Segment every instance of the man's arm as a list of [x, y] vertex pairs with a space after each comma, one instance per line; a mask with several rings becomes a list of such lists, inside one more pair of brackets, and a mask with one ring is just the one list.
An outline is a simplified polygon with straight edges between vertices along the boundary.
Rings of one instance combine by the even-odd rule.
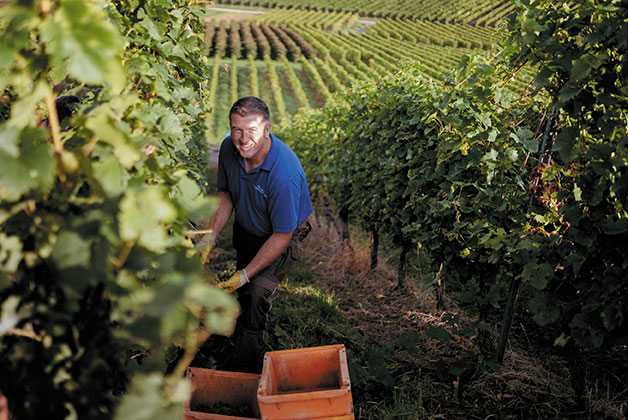
[[291, 239], [292, 232], [286, 233], [281, 233], [275, 232], [267, 239], [250, 263], [243, 269], [236, 272], [230, 279], [220, 283], [216, 286], [230, 293], [249, 282], [251, 278], [265, 268], [281, 254], [288, 245]]
[[233, 203], [230, 194], [225, 191], [219, 191], [217, 194], [219, 201], [217, 209], [210, 222], [204, 226], [212, 231], [211, 232], [203, 236], [195, 246], [202, 249], [201, 256], [201, 261], [204, 265], [208, 261], [210, 253], [215, 246], [217, 238], [226, 224], [233, 210]]
[[209, 224], [209, 228], [213, 231], [212, 234], [214, 238], [217, 238], [225, 226], [229, 219], [233, 210], [233, 204], [230, 193], [226, 191], [218, 191], [216, 195], [219, 200], [218, 207]]
[[274, 232], [265, 242], [251, 261], [245, 268], [245, 271], [248, 277], [251, 278], [266, 267], [280, 255], [286, 248], [291, 240], [292, 232], [284, 233]]

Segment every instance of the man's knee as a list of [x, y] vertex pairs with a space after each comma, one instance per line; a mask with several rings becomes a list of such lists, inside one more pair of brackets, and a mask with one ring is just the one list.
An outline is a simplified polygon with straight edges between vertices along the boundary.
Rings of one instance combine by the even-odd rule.
[[241, 307], [241, 313], [238, 322], [242, 323], [242, 326], [250, 330], [257, 331], [265, 329], [268, 314], [272, 305], [272, 300], [274, 295], [275, 287], [266, 287], [261, 285], [254, 281], [252, 281], [239, 290], [238, 300]]

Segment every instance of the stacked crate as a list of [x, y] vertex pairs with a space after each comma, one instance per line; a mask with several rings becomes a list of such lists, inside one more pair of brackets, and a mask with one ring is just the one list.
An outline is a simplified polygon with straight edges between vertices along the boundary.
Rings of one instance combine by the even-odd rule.
[[[235, 420], [252, 419], [277, 420], [354, 420], [350, 381], [344, 345], [326, 346], [269, 352], [266, 353], [261, 375], [219, 371], [197, 368], [189, 368], [187, 374], [192, 383], [193, 391], [185, 413], [185, 419], [212, 420]], [[202, 405], [210, 408], [217, 404], [248, 407], [251, 417], [241, 417], [199, 412], [194, 410]]]

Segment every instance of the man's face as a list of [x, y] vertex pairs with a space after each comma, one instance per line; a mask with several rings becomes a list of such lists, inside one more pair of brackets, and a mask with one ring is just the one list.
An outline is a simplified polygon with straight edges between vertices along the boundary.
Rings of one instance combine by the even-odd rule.
[[267, 153], [270, 140], [270, 122], [264, 122], [262, 116], [256, 115], [251, 115], [244, 117], [238, 114], [231, 114], [231, 134], [233, 143], [243, 159], [265, 158], [265, 151]]

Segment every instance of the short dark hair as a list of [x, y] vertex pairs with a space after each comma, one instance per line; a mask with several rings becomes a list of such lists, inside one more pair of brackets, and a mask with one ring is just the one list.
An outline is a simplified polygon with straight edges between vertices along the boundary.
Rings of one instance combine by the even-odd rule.
[[263, 121], [270, 122], [270, 112], [266, 103], [257, 97], [249, 96], [247, 97], [243, 97], [237, 100], [232, 106], [229, 113], [229, 121], [231, 124], [231, 117], [234, 113], [244, 117], [251, 115], [258, 115], [263, 117]]

